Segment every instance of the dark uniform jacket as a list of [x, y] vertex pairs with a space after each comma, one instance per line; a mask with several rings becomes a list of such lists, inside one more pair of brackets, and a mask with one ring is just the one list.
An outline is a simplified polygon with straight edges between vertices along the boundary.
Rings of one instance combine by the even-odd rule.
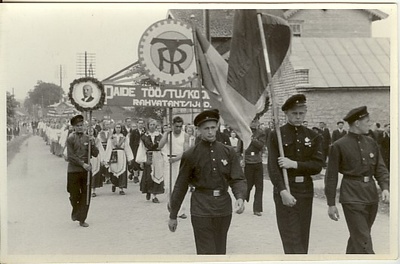
[[[66, 143], [67, 149], [67, 155], [69, 163], [68, 164], [68, 172], [82, 172], [87, 171], [83, 167], [84, 163], [88, 164], [89, 137], [86, 134], [73, 132], [69, 136]], [[96, 144], [91, 144], [91, 157], [98, 157], [99, 151], [95, 145]]]
[[[262, 153], [264, 149], [266, 142], [265, 140], [266, 138], [264, 131], [260, 130], [255, 130], [253, 133], [251, 142], [248, 148], [246, 149], [245, 154], [245, 163], [248, 164], [254, 164], [261, 163], [262, 161]], [[239, 140], [239, 145], [238, 150], [241, 154], [243, 151], [243, 142]]]
[[130, 133], [129, 143], [134, 156], [136, 159], [136, 156], [140, 141], [141, 138], [141, 134], [138, 129], [133, 129], [135, 130], [131, 130]]
[[[317, 174], [321, 171], [324, 164], [322, 153], [321, 136], [310, 129], [303, 126], [294, 126], [288, 123], [281, 127], [282, 141], [285, 157], [298, 162], [298, 169], [287, 169], [291, 194], [306, 197], [313, 197], [313, 184], [311, 176]], [[268, 147], [269, 152], [268, 159], [268, 168], [271, 181], [274, 186], [274, 192], [279, 193], [286, 188], [284, 183], [282, 171], [278, 163], [279, 151], [276, 130], [273, 130], [269, 138]], [[304, 176], [304, 182], [296, 182], [296, 176]]]
[[[326, 185], [325, 189], [328, 205], [331, 206], [335, 205], [336, 190], [338, 182], [338, 173], [343, 173], [343, 178], [340, 189], [340, 203], [356, 203], [369, 204], [378, 203], [378, 195], [375, 181], [371, 179], [374, 176], [382, 190], [389, 189], [389, 174], [387, 169], [384, 164], [379, 148], [376, 142], [370, 137], [349, 132], [347, 135], [335, 142], [332, 146], [329, 157], [329, 161], [326, 173]], [[370, 178], [368, 182], [364, 182], [364, 177]]]
[[[189, 184], [196, 188], [192, 194], [191, 199], [191, 215], [201, 217], [211, 217], [226, 216], [232, 214], [232, 203], [231, 198], [227, 191], [230, 186], [236, 199], [242, 199], [246, 196], [247, 186], [245, 178], [237, 156], [233, 147], [228, 146], [216, 141], [212, 143], [203, 140], [185, 152], [184, 152], [181, 160], [180, 169], [170, 201], [170, 218], [175, 219], [188, 188]], [[221, 196], [216, 197], [212, 195], [213, 190], [221, 190]]]
[[332, 134], [332, 143], [333, 143], [339, 139], [347, 134], [347, 131], [343, 129], [341, 133], [338, 129], [337, 129], [333, 131]]

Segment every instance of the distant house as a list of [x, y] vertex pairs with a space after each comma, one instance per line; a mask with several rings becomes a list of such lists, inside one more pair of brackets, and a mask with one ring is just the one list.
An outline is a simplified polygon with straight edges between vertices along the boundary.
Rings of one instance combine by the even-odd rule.
[[[292, 29], [293, 38], [290, 59], [282, 65], [283, 70], [280, 76], [275, 76], [274, 83], [277, 92], [277, 99], [279, 106], [291, 95], [297, 93], [303, 93], [307, 96], [308, 104], [308, 110], [307, 119], [310, 126], [315, 126], [321, 121], [325, 121], [330, 129], [336, 128], [336, 122], [341, 119], [352, 108], [363, 105], [367, 105], [373, 122], [388, 123], [390, 119], [390, 40], [386, 38], [371, 38], [371, 25], [373, 21], [384, 19], [389, 16], [379, 10], [371, 9], [289, 9], [282, 11]], [[211, 42], [225, 59], [229, 59], [229, 48], [231, 39], [234, 10], [210, 10], [210, 26]], [[187, 23], [194, 23], [203, 30], [204, 10], [181, 10], [173, 9], [168, 11], [168, 17], [181, 20]], [[271, 121], [271, 112], [269, 111], [263, 117], [264, 122]], [[283, 120], [285, 115], [280, 113]]]

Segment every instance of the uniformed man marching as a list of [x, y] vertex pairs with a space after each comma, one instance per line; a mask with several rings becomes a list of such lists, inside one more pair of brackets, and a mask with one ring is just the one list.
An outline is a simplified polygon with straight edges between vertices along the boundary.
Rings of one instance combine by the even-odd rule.
[[377, 213], [379, 199], [376, 184], [373, 177], [377, 180], [382, 192], [382, 201], [389, 202], [389, 173], [385, 166], [377, 144], [373, 139], [364, 134], [367, 134], [370, 126], [369, 121], [369, 114], [365, 105], [351, 110], [344, 119], [349, 125], [349, 133], [334, 143], [331, 147], [326, 175], [325, 190], [328, 206], [328, 215], [333, 220], [338, 221], [339, 217], [339, 213], [335, 201], [339, 172], [343, 174], [340, 190], [340, 196], [339, 201], [342, 205], [350, 235], [347, 245], [346, 254], [374, 254], [371, 236], [371, 229]]
[[219, 115], [216, 111], [206, 110], [195, 117], [194, 124], [198, 127], [202, 139], [198, 144], [183, 153], [181, 161], [180, 170], [170, 200], [170, 213], [169, 228], [173, 233], [177, 227], [177, 215], [189, 185], [193, 185], [195, 189], [191, 197], [191, 220], [193, 228], [196, 246], [197, 254], [226, 254], [227, 233], [231, 222], [232, 214], [232, 203], [231, 198], [228, 192], [229, 185], [236, 199], [236, 212], [240, 214], [244, 211], [244, 205], [243, 200], [246, 196], [246, 181], [240, 165], [238, 157], [233, 148], [216, 141], [216, 132], [218, 128]]
[[[268, 143], [269, 156], [268, 159], [268, 168], [270, 177], [274, 187], [274, 198], [278, 228], [282, 241], [285, 254], [307, 254], [308, 250], [313, 198], [313, 182], [311, 176], [317, 174], [321, 171], [324, 162], [322, 153], [321, 136], [306, 127], [302, 126], [307, 111], [306, 98], [303, 94], [296, 94], [289, 98], [282, 106], [282, 110], [286, 114], [288, 122], [280, 128], [282, 136], [282, 140], [285, 157], [280, 158], [276, 130], [272, 131]], [[281, 168], [287, 169], [290, 192], [286, 189]]]
[[87, 202], [87, 182], [88, 172], [90, 172], [92, 168], [88, 159], [89, 140], [92, 140], [91, 145], [91, 156], [96, 157], [99, 153], [99, 151], [95, 145], [93, 136], [92, 138], [85, 134], [85, 129], [83, 123], [84, 119], [82, 115], [79, 115], [72, 117], [70, 121], [75, 130], [68, 138], [66, 143], [68, 160], [67, 189], [70, 195], [70, 202], [72, 206], [72, 210], [71, 217], [73, 221], [79, 221], [80, 226], [85, 227], [89, 226], [85, 221], [87, 217], [89, 206]]

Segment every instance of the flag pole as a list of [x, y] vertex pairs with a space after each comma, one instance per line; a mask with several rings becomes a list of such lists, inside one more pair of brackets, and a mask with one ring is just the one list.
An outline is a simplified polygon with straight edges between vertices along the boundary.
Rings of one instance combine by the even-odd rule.
[[[91, 128], [92, 130], [91, 124], [92, 114], [92, 110], [89, 111], [89, 115], [88, 134], [89, 138], [88, 151], [88, 165], [91, 165]], [[90, 184], [91, 178], [91, 171], [90, 169], [87, 173], [87, 184], [86, 201], [86, 205], [89, 205], [90, 194], [91, 188]]]
[[196, 30], [196, 26], [194, 22], [194, 15], [191, 15], [191, 21], [193, 37], [194, 48], [194, 52], [196, 64], [197, 77], [198, 81], [198, 85], [200, 100], [200, 104], [201, 104], [200, 108], [201, 112], [204, 111], [204, 106], [202, 90], [202, 78], [197, 51], [197, 47], [198, 43], [197, 44]]
[[[258, 23], [260, 31], [261, 41], [263, 49], [263, 52], [265, 63], [270, 89], [270, 97], [272, 104], [272, 108], [274, 123], [278, 141], [278, 145], [280, 157], [284, 157], [284, 151], [282, 141], [282, 137], [279, 124], [279, 118], [278, 114], [279, 110], [278, 106], [276, 105], [275, 94], [273, 86], [271, 71], [267, 47], [265, 37], [261, 14], [258, 12], [257, 17]], [[290, 189], [288, 179], [287, 168], [282, 168], [284, 182], [287, 190], [290, 194]]]
[[[169, 110], [169, 122], [171, 127], [169, 143], [169, 160], [168, 158], [169, 166], [169, 200], [171, 199], [172, 189], [172, 163], [169, 161], [172, 157], [172, 125], [173, 127], [172, 120], [172, 107], [170, 107]], [[168, 139], [168, 136], [167, 137]]]

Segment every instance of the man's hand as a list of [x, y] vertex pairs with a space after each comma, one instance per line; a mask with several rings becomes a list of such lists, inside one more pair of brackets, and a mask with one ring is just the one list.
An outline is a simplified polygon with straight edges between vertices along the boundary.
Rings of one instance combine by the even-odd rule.
[[382, 193], [382, 201], [386, 203], [389, 203], [390, 199], [390, 194], [388, 190], [383, 190]]
[[294, 196], [292, 196], [287, 190], [283, 190], [280, 192], [281, 200], [282, 198], [282, 203], [286, 206], [293, 207], [296, 203], [297, 201]]
[[243, 199], [240, 198], [236, 200], [235, 206], [235, 210], [237, 214], [242, 214], [244, 212], [245, 208]]
[[90, 164], [88, 164], [84, 163], [83, 166], [83, 168], [87, 171], [91, 171], [92, 168]]
[[170, 158], [169, 159], [169, 163], [173, 163], [178, 161], [181, 159], [178, 157], [172, 157]]
[[336, 206], [329, 206], [328, 210], [328, 214], [331, 219], [335, 221], [338, 221], [340, 218], [338, 210]]
[[178, 223], [177, 220], [178, 219], [169, 219], [168, 225], [169, 229], [171, 232], [175, 232], [177, 228]]
[[297, 162], [290, 159], [286, 157], [278, 157], [278, 163], [281, 168], [289, 169], [292, 168], [297, 169]]

